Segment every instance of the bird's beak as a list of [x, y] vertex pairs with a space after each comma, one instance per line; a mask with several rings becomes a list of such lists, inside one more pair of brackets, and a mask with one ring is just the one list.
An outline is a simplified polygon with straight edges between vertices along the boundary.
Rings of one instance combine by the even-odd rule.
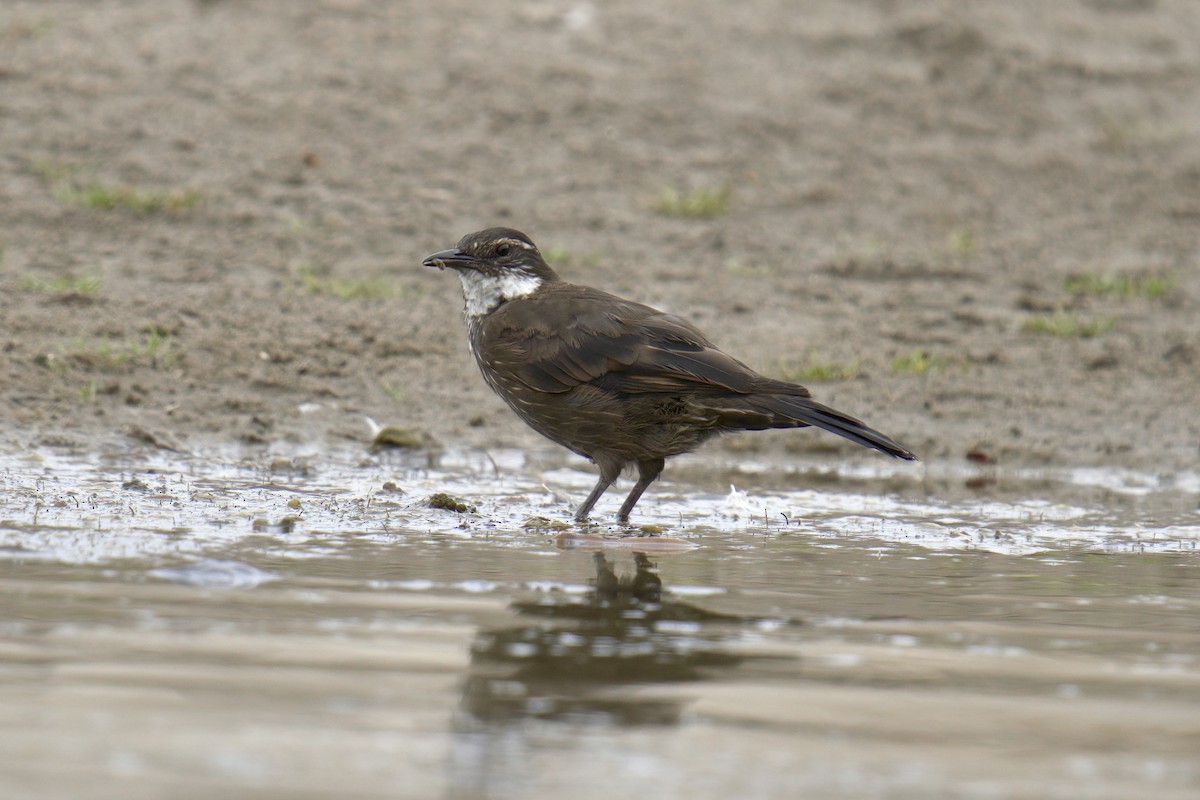
[[424, 259], [423, 266], [444, 269], [448, 267], [455, 269], [465, 268], [470, 269], [476, 268], [479, 260], [457, 248], [453, 248], [437, 252]]

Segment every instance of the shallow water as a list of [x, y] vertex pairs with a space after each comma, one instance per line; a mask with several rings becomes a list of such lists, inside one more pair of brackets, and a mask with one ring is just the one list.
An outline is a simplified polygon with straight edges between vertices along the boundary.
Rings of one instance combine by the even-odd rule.
[[[594, 478], [556, 455], [506, 452], [376, 457], [347, 452], [253, 456], [217, 449], [202, 456], [30, 454], [0, 464], [0, 797], [621, 797], [936, 797], [1192, 798], [1200, 791], [1200, 535], [1197, 476], [1090, 470], [1015, 473], [900, 468], [869, 460], [843, 467], [684, 459], [641, 502], [636, 516], [656, 533], [561, 524]], [[429, 508], [425, 501], [442, 490], [477, 508], [468, 514]], [[620, 489], [599, 510], [611, 514]]]

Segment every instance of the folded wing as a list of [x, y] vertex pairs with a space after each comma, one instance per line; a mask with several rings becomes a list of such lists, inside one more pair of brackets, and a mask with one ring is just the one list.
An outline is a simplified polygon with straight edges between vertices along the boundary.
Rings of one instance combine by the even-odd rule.
[[[898, 458], [913, 459], [912, 453], [860, 421], [813, 401], [806, 387], [768, 378], [714, 347], [699, 330], [681, 318], [600, 291], [562, 284], [559, 291], [498, 309], [485, 320], [491, 365], [509, 378], [541, 392], [563, 393], [585, 384], [620, 395], [681, 395], [704, 410], [717, 430], [739, 430], [816, 426]], [[553, 316], [543, 312], [552, 307]]]

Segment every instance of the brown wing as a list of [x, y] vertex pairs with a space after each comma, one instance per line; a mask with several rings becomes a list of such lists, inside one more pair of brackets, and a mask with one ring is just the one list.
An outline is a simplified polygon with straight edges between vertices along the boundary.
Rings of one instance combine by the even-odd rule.
[[910, 451], [860, 421], [812, 400], [806, 387], [762, 377], [742, 363], [716, 349], [696, 328], [678, 317], [595, 290], [556, 283], [531, 298], [506, 304], [480, 322], [490, 365], [507, 379], [547, 393], [563, 393], [585, 384], [610, 392], [632, 395], [685, 393], [705, 409], [712, 428], [730, 430], [817, 426], [862, 445], [905, 459], [916, 459]]
[[623, 394], [684, 392], [717, 395], [767, 391], [798, 396], [809, 396], [805, 388], [764, 378], [737, 360], [717, 350], [696, 327], [675, 316], [592, 289], [564, 284], [548, 287], [534, 298], [506, 304], [482, 321], [492, 366], [533, 389], [553, 393], [562, 393], [584, 383]]

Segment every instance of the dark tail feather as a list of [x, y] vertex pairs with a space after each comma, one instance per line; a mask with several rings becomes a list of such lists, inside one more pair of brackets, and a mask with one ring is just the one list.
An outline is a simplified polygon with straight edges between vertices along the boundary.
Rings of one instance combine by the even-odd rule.
[[[887, 436], [871, 428], [860, 421], [805, 397], [781, 395], [760, 396], [755, 398], [762, 408], [790, 420], [821, 428], [868, 448], [875, 449], [897, 458], [908, 460], [919, 460], [917, 456]], [[786, 427], [786, 421], [780, 420], [784, 424], [777, 427]]]

